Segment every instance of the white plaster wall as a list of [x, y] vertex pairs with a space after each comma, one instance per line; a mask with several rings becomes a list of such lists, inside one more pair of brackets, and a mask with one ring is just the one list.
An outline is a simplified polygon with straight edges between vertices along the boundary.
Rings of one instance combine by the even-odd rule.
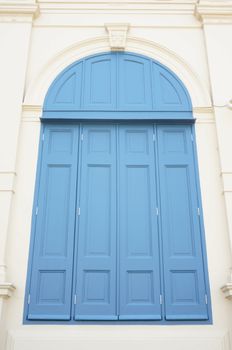
[[225, 106], [232, 97], [232, 69], [225, 69], [225, 67], [231, 67], [232, 49], [231, 41], [232, 33], [232, 24], [226, 23], [222, 23], [221, 25], [217, 25], [214, 23], [205, 23], [204, 28], [208, 57], [209, 66], [211, 81], [214, 102], [216, 106]]
[[[3, 17], [0, 8], [0, 42], [1, 46], [0, 63], [0, 132], [0, 285], [8, 280], [6, 258], [7, 253], [6, 249], [11, 211], [12, 198], [14, 194], [14, 182], [16, 174], [15, 164], [17, 155], [17, 148], [19, 128], [21, 116], [26, 71], [27, 67], [28, 50], [30, 38], [31, 22], [30, 17], [22, 19], [20, 22], [11, 20], [6, 13]], [[1, 299], [0, 304], [0, 343], [4, 336], [5, 325], [3, 321], [3, 316], [7, 311], [7, 302]]]
[[[223, 16], [222, 13], [219, 21], [215, 19], [215, 15], [211, 17], [203, 17], [205, 42], [211, 83], [213, 105], [214, 105], [217, 135], [220, 158], [220, 168], [223, 187], [223, 193], [225, 204], [225, 210], [227, 215], [228, 231], [230, 239], [230, 246], [232, 251], [232, 172], [232, 156], [231, 158], [232, 140], [231, 136], [232, 130], [232, 109], [228, 107], [232, 98], [232, 71], [231, 67], [232, 57], [232, 46], [230, 42], [230, 39], [232, 35], [232, 17]], [[229, 0], [224, 3], [228, 10], [232, 11], [232, 4]], [[231, 276], [227, 281], [232, 282], [232, 273]]]
[[[192, 14], [176, 15], [158, 15], [150, 11], [137, 11], [130, 13], [125, 9], [124, 13], [113, 10], [101, 14], [88, 12], [63, 14], [55, 10], [49, 13], [49, 4], [43, 3], [41, 15], [34, 21], [27, 70], [24, 102], [27, 106], [22, 115], [17, 153], [15, 191], [11, 211], [11, 218], [8, 233], [7, 255], [8, 277], [17, 287], [12, 298], [6, 301], [0, 335], [0, 350], [24, 350], [77, 349], [89, 350], [93, 348], [103, 350], [110, 349], [145, 349], [202, 350], [230, 350], [229, 332], [231, 331], [231, 316], [232, 306], [230, 301], [226, 300], [220, 288], [228, 279], [231, 262], [227, 215], [228, 215], [224, 193], [224, 184], [221, 174], [221, 159], [224, 158], [225, 165], [230, 164], [231, 158], [226, 150], [227, 144], [222, 147], [222, 156], [220, 152], [219, 141], [223, 144], [223, 136], [218, 140], [218, 124], [221, 128], [221, 136], [230, 124], [228, 112], [223, 117], [220, 111], [216, 111], [216, 120], [211, 105], [211, 80], [214, 75], [214, 86], [222, 75], [211, 72], [208, 63], [209, 58], [206, 52], [204, 32], [200, 24]], [[199, 326], [152, 326], [140, 325], [136, 326], [104, 325], [92, 326], [78, 325], [74, 326], [22, 325], [22, 319], [30, 236], [30, 231], [40, 127], [38, 107], [27, 107], [31, 104], [41, 104], [48, 84], [63, 67], [86, 54], [91, 54], [109, 49], [104, 23], [111, 22], [131, 22], [127, 48], [141, 53], [150, 52], [150, 56], [162, 60], [184, 79], [188, 79], [187, 85], [194, 102], [196, 125], [196, 133], [207, 250], [213, 314], [213, 325]], [[223, 60], [222, 70], [228, 71], [228, 62]], [[22, 94], [23, 86], [19, 85], [16, 90]], [[5, 140], [4, 146], [9, 147], [9, 140]], [[197, 96], [197, 87], [202, 98]], [[136, 43], [130, 38], [137, 38]], [[223, 118], [228, 120], [221, 124]], [[219, 40], [227, 40], [222, 36]], [[102, 38], [98, 42], [95, 38]], [[82, 44], [86, 40], [86, 44]]]
[[4, 252], [7, 233], [8, 217], [13, 189], [13, 185], [15, 174], [16, 149], [18, 140], [18, 133], [21, 114], [23, 96], [28, 53], [28, 46], [30, 35], [31, 23], [0, 23], [1, 52], [0, 59], [0, 94], [1, 98], [0, 109], [0, 118], [1, 122], [0, 133], [0, 237], [1, 241], [0, 248], [0, 280], [5, 279], [5, 254]]

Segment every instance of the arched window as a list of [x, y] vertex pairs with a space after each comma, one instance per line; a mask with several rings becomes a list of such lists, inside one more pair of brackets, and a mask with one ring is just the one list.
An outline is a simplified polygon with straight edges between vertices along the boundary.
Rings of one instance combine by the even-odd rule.
[[56, 78], [49, 90], [45, 100], [42, 121], [40, 160], [38, 166], [28, 277], [25, 311], [25, 320], [30, 322], [47, 321], [59, 321], [74, 323], [79, 320], [94, 320], [153, 321], [160, 323], [187, 322], [210, 322], [209, 292], [204, 241], [203, 222], [195, 151], [194, 124], [190, 97], [183, 84], [174, 73], [159, 63], [146, 57], [130, 53], [107, 53], [88, 57], [71, 65]]

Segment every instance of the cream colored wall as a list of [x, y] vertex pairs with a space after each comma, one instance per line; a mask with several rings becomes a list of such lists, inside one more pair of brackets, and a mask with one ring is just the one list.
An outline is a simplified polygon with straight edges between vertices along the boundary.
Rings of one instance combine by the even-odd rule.
[[[201, 10], [200, 19], [194, 15], [195, 1], [135, 2], [131, 4], [109, 4], [46, 3], [40, 2], [40, 14], [34, 22], [29, 43], [30, 31], [27, 23], [15, 24], [28, 31], [22, 41], [12, 38], [13, 45], [8, 44], [4, 61], [9, 70], [7, 57], [14, 48], [12, 66], [18, 58], [18, 71], [14, 70], [13, 81], [8, 79], [9, 74], [5, 73], [9, 86], [14, 86], [13, 93], [9, 90], [7, 96], [15, 103], [3, 105], [2, 115], [8, 115], [3, 120], [6, 125], [3, 142], [4, 156], [11, 160], [11, 167], [17, 175], [14, 181], [14, 195], [7, 208], [7, 201], [3, 199], [3, 211], [0, 210], [2, 216], [10, 220], [3, 231], [7, 233], [6, 254], [3, 246], [0, 258], [6, 256], [7, 273], [4, 279], [15, 284], [16, 289], [12, 297], [4, 301], [0, 326], [0, 350], [55, 349], [73, 349], [80, 348], [86, 350], [100, 348], [104, 350], [110, 348], [145, 349], [204, 350], [230, 350], [229, 333], [232, 327], [232, 302], [226, 299], [220, 288], [228, 281], [231, 264], [231, 225], [230, 218], [232, 210], [231, 187], [232, 159], [229, 151], [232, 147], [232, 140], [230, 136], [232, 111], [225, 106], [232, 90], [229, 73], [232, 59], [232, 47], [228, 46], [228, 34], [232, 29], [232, 24], [206, 24]], [[30, 234], [31, 218], [38, 151], [41, 109], [45, 93], [51, 82], [60, 71], [72, 62], [86, 55], [110, 50], [108, 36], [103, 23], [130, 23], [126, 46], [126, 50], [141, 53], [156, 59], [170, 67], [185, 83], [190, 93], [193, 103], [196, 121], [196, 133], [208, 260], [213, 314], [213, 325], [199, 326], [88, 326], [84, 325], [62, 326], [22, 325], [23, 308]], [[20, 127], [19, 123], [25, 73], [26, 71], [25, 94]], [[9, 23], [9, 31], [15, 30], [14, 23]], [[227, 52], [223, 55], [218, 55], [218, 50]], [[24, 58], [16, 54], [18, 48]]]
[[8, 4], [4, 5], [0, 4], [0, 41], [1, 45], [0, 64], [0, 116], [1, 120], [0, 133], [0, 340], [4, 339], [5, 329], [5, 325], [3, 321], [3, 316], [7, 311], [8, 302], [3, 299], [10, 295], [12, 290], [14, 289], [13, 284], [9, 283], [7, 266], [8, 252], [7, 247], [10, 219], [12, 213], [12, 199], [14, 195], [14, 187], [16, 175], [16, 161], [17, 155], [18, 135], [20, 126], [22, 106], [29, 49], [32, 20], [34, 9], [33, 5], [27, 7], [26, 12], [19, 15], [15, 13], [7, 13], [13, 9], [9, 8]]
[[2, 244], [0, 246], [0, 278], [2, 281], [5, 277], [5, 269], [4, 252], [8, 219], [7, 211], [9, 210], [15, 174], [16, 150], [18, 139], [18, 133], [21, 115], [23, 92], [24, 92], [25, 74], [27, 66], [28, 51], [31, 25], [30, 23], [1, 23], [0, 29], [1, 41], [0, 90], [1, 101], [0, 110], [1, 118], [2, 122], [0, 130], [0, 210], [4, 215], [5, 219], [0, 221], [0, 235]]
[[231, 143], [232, 125], [232, 109], [227, 107], [232, 97], [232, 69], [230, 68], [227, 70], [223, 68], [226, 67], [231, 67], [232, 57], [232, 46], [230, 43], [230, 39], [232, 36], [232, 20], [230, 25], [226, 19], [220, 26], [211, 21], [205, 19], [204, 24], [204, 28], [208, 57], [210, 75], [212, 90], [212, 97], [215, 108], [215, 114], [220, 155], [221, 173], [223, 184], [223, 191], [226, 202], [227, 214], [229, 229], [231, 249], [232, 249], [232, 169]]

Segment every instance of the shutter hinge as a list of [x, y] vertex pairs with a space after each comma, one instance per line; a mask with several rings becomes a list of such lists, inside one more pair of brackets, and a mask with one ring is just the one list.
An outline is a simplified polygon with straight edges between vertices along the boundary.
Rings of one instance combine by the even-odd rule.
[[80, 216], [80, 206], [77, 210], [77, 215]]
[[155, 142], [156, 141], [156, 137], [154, 133], [153, 134], [153, 141]]
[[44, 132], [42, 135], [42, 141], [44, 141], [45, 135], [44, 137]]
[[74, 298], [74, 305], [78, 304], [77, 303], [77, 295], [75, 293]]
[[84, 136], [82, 132], [81, 137], [81, 141], [85, 140], [84, 139]]
[[156, 208], [156, 214], [158, 217], [159, 214], [159, 210], [157, 206]]
[[30, 304], [30, 295], [29, 293], [27, 303]]
[[161, 294], [160, 296], [160, 303], [162, 306], [163, 302], [163, 298]]
[[37, 205], [35, 214], [37, 217], [38, 213], [38, 207]]
[[200, 216], [200, 208], [198, 206], [198, 216]]
[[205, 295], [205, 303], [207, 306], [208, 302], [208, 298], [206, 293]]

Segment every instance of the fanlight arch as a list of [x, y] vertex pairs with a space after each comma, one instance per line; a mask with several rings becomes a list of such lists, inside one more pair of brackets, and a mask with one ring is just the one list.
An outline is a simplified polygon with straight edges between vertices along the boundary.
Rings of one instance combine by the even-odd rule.
[[58, 75], [51, 85], [46, 96], [43, 108], [43, 114], [42, 119], [158, 119], [192, 119], [192, 105], [190, 97], [186, 88], [180, 79], [168, 68], [156, 61], [145, 56], [132, 53], [126, 53], [115, 52], [113, 53], [106, 53], [89, 56], [70, 65]]

